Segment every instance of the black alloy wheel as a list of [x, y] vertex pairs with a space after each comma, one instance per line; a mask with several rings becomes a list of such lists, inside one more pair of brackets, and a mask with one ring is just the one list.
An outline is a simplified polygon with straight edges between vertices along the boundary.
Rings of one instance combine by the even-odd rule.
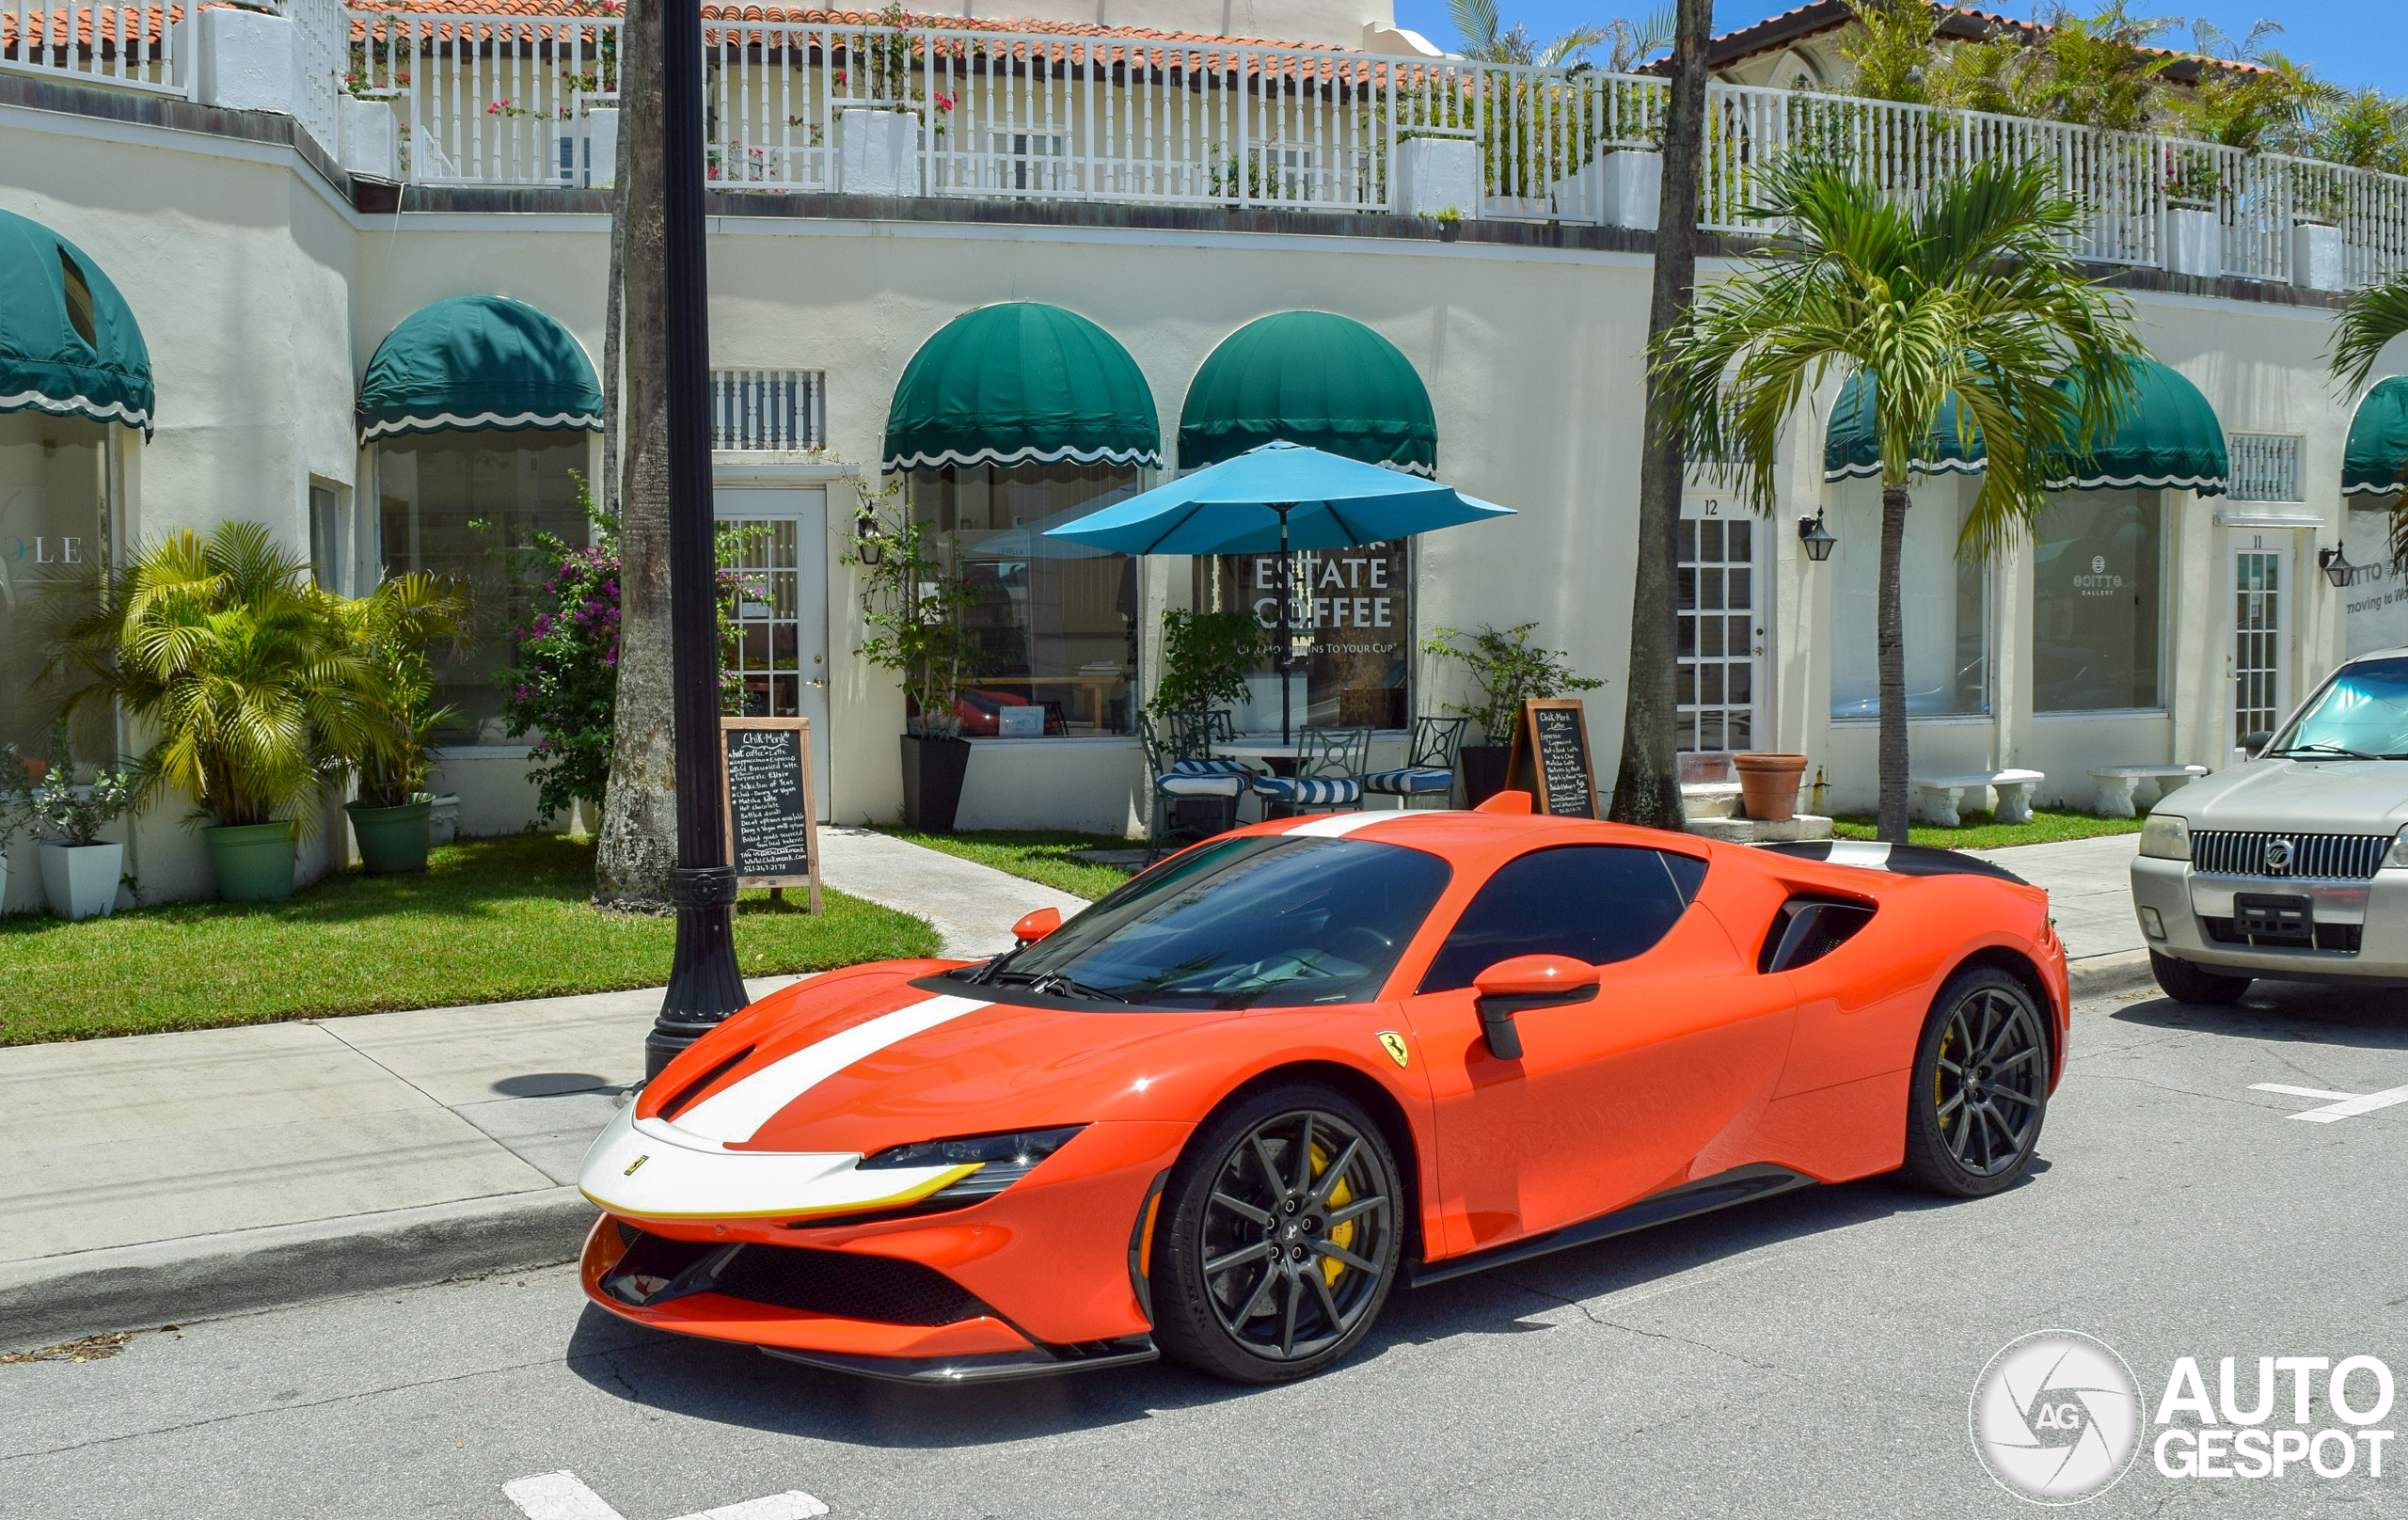
[[1370, 1328], [1399, 1269], [1402, 1190], [1393, 1155], [1376, 1122], [1343, 1093], [1316, 1085], [1293, 1085], [1251, 1095], [1211, 1122], [1190, 1146], [1172, 1179], [1150, 1267], [1157, 1338], [1168, 1354], [1214, 1375], [1258, 1385], [1315, 1374], [1343, 1357]]
[[2050, 1055], [2044, 1016], [2028, 989], [2018, 979], [1993, 968], [1975, 968], [1952, 978], [1936, 1001], [1922, 1036], [1910, 1086], [1905, 1169], [1909, 1178], [1936, 1193], [1961, 1197], [1988, 1196], [2013, 1185], [2029, 1165], [2041, 1130], [2049, 1097]]

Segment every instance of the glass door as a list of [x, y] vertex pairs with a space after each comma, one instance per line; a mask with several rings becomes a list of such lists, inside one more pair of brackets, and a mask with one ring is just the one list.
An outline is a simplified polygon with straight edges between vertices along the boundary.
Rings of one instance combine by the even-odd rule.
[[819, 818], [830, 818], [827, 660], [826, 491], [820, 487], [719, 487], [713, 495], [719, 523], [748, 531], [734, 569], [739, 580], [736, 642], [726, 673], [743, 689], [739, 710], [746, 716], [807, 718], [810, 721], [814, 789]]
[[2272, 731], [2287, 713], [2289, 700], [2288, 673], [2289, 546], [2267, 546], [2267, 534], [2252, 533], [2249, 546], [2235, 547], [2232, 564], [2233, 632], [2228, 662], [2232, 697], [2232, 743], [2237, 746], [2249, 735]]
[[1678, 527], [1676, 604], [1676, 743], [1682, 752], [1725, 752], [1750, 750], [1755, 746], [1757, 667], [1764, 641], [1757, 605], [1756, 556], [1762, 525], [1742, 507], [1722, 497], [1685, 497]]

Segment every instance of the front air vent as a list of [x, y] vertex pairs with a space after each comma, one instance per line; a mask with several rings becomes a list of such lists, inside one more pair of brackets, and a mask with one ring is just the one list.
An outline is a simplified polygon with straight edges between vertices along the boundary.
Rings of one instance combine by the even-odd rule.
[[1872, 918], [1874, 910], [1862, 902], [1840, 897], [1799, 895], [1786, 900], [1773, 919], [1759, 954], [1759, 972], [1766, 974], [1797, 970], [1823, 958], [1858, 933]]
[[716, 1272], [711, 1290], [724, 1296], [799, 1311], [882, 1323], [925, 1326], [947, 1324], [990, 1313], [984, 1304], [943, 1274], [918, 1262], [873, 1255], [754, 1243], [744, 1246]]
[[678, 1091], [663, 1105], [658, 1116], [663, 1120], [673, 1119], [678, 1113], [689, 1106], [708, 1088], [752, 1055], [757, 1047], [749, 1045], [713, 1066], [698, 1078]]

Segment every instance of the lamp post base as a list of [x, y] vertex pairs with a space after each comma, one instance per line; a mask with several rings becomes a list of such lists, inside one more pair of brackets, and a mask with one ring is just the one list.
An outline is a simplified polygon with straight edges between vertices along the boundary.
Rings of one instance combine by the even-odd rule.
[[671, 872], [671, 895], [678, 920], [674, 958], [662, 1006], [645, 1041], [647, 1082], [657, 1075], [680, 1053], [749, 1001], [733, 949], [732, 912], [737, 896], [737, 873], [731, 865], [694, 868], [679, 867]]

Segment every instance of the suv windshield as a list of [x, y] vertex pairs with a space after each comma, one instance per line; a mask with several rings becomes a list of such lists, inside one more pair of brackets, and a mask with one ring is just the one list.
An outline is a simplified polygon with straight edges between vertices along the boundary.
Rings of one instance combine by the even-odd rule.
[[953, 974], [960, 978], [1108, 1002], [1222, 1008], [1340, 1003], [1372, 998], [1450, 878], [1450, 864], [1433, 854], [1394, 845], [1290, 835], [1240, 837], [1207, 845], [1133, 879], [1044, 939], [978, 969]]
[[2359, 661], [2343, 667], [2262, 753], [2305, 758], [2408, 758], [2408, 657]]

